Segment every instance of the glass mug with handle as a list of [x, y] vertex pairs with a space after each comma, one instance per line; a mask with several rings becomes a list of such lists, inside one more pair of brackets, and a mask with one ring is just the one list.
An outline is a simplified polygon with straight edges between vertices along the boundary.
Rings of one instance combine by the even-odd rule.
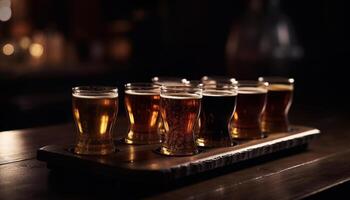
[[115, 87], [93, 86], [72, 87], [72, 105], [73, 115], [77, 132], [77, 141], [74, 149], [74, 153], [88, 155], [106, 155], [115, 152], [115, 147], [113, 137], [113, 128], [116, 122], [118, 110], [118, 89]]

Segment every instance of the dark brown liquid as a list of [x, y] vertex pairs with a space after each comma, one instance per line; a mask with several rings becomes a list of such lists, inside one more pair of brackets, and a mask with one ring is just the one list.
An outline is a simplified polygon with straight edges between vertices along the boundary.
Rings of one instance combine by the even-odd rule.
[[267, 96], [267, 102], [265, 110], [262, 116], [262, 129], [267, 132], [285, 132], [289, 130], [288, 113], [292, 102], [293, 90], [292, 86], [286, 85], [270, 85], [269, 90]]
[[117, 115], [118, 111], [118, 96], [113, 97], [107, 96], [103, 97], [91, 96], [73, 96], [72, 98], [73, 114], [76, 126], [78, 132], [77, 143], [75, 150], [76, 153], [87, 154], [106, 154], [111, 152], [109, 151], [114, 151], [113, 137], [112, 133], [112, 129], [116, 120]]
[[206, 146], [210, 147], [221, 146], [230, 146], [232, 142], [228, 127], [236, 105], [236, 95], [232, 95], [220, 93], [215, 95], [211, 94], [203, 94], [202, 103], [202, 108], [200, 116], [200, 131], [198, 135], [197, 142], [198, 146]]
[[159, 94], [145, 93], [132, 93], [126, 92], [125, 97], [125, 106], [128, 114], [130, 125], [130, 129], [127, 138], [129, 140], [128, 143], [159, 143], [160, 139], [158, 133], [159, 106], [160, 98]]
[[161, 97], [161, 108], [160, 108], [165, 130], [165, 140], [162, 145], [165, 154], [186, 155], [194, 153], [198, 150], [197, 149], [194, 138], [194, 127], [198, 119], [199, 114], [201, 105], [201, 100], [200, 98], [188, 96], [184, 95], [183, 97]]
[[237, 99], [237, 104], [235, 112], [233, 118], [232, 127], [232, 131], [231, 133], [233, 138], [244, 139], [251, 139], [260, 138], [263, 136], [260, 127], [260, 121], [261, 115], [265, 107], [267, 93], [262, 92], [258, 90], [254, 91], [255, 90], [240, 90]]

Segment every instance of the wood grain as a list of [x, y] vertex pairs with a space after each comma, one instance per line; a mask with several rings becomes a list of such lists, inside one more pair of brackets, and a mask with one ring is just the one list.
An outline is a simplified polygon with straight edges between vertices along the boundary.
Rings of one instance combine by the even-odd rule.
[[[267, 160], [261, 160], [238, 166], [234, 165], [226, 169], [204, 173], [185, 179], [180, 179], [167, 187], [160, 185], [129, 183], [125, 180], [117, 180], [109, 181], [93, 176], [79, 175], [70, 169], [61, 173], [48, 170], [45, 163], [30, 158], [34, 156], [38, 147], [49, 144], [68, 144], [72, 142], [74, 132], [71, 125], [63, 125], [14, 131], [0, 132], [0, 137], [8, 137], [12, 134], [12, 139], [22, 141], [16, 142], [12, 152], [0, 146], [0, 150], [4, 163], [0, 165], [0, 199], [100, 199], [113, 197], [128, 199], [132, 198], [171, 199], [266, 199], [300, 199], [306, 197], [328, 197], [323, 194], [330, 190], [335, 191], [339, 188], [350, 188], [345, 185], [350, 185], [349, 177], [350, 147], [349, 121], [348, 112], [340, 113], [336, 111], [317, 108], [302, 107], [299, 111], [292, 109], [291, 122], [319, 128], [322, 132], [319, 138], [310, 143], [308, 150], [282, 156], [274, 156]], [[117, 132], [119, 136], [126, 132], [127, 124], [126, 120], [118, 126], [123, 129]], [[331, 198], [340, 198], [339, 191], [332, 194]], [[342, 193], [348, 195], [347, 189]], [[26, 160], [19, 160], [15, 158], [23, 158]], [[5, 143], [0, 140], [1, 145]]]

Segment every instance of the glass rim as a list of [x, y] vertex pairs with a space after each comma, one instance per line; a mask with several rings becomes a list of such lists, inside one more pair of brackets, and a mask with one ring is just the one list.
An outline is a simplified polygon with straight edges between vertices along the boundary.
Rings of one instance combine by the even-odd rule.
[[163, 85], [161, 86], [161, 90], [169, 89], [172, 90], [190, 89], [197, 89], [202, 90], [203, 86], [203, 84], [192, 83], [188, 83], [186, 84], [170, 85]]
[[258, 78], [258, 81], [263, 82], [268, 82], [270, 84], [294, 84], [294, 78], [278, 76], [262, 76]]
[[211, 84], [203, 84], [202, 88], [204, 89], [202, 90], [209, 89], [213, 89], [222, 90], [229, 89], [233, 89], [237, 90], [238, 88], [237, 84], [223, 83], [215, 83]]
[[76, 87], [72, 87], [72, 95], [91, 96], [101, 96], [118, 97], [118, 88], [113, 86], [74, 86]]
[[160, 89], [161, 85], [155, 83], [147, 82], [136, 82], [132, 83], [128, 83], [124, 85], [125, 89], [125, 91], [124, 89], [125, 94], [134, 95], [159, 95], [160, 93]]
[[237, 86], [240, 87], [244, 86], [247, 87], [268, 87], [269, 85], [270, 84], [266, 81], [250, 80], [238, 80], [237, 82]]
[[75, 92], [94, 92], [98, 93], [102, 92], [100, 93], [107, 92], [118, 92], [118, 88], [113, 86], [100, 86], [96, 85], [98, 86], [78, 86], [72, 87], [72, 91]]
[[202, 98], [203, 92], [203, 91], [202, 87], [198, 87], [198, 85], [186, 85], [168, 86], [163, 86], [165, 85], [161, 86], [160, 96], [164, 98], [165, 97], [184, 97], [185, 99], [184, 95], [188, 95], [188, 98], [196, 98], [194, 99]]
[[131, 83], [127, 83], [124, 85], [125, 89], [131, 89], [135, 88], [140, 89], [158, 89], [162, 86], [161, 85], [157, 83], [147, 82], [129, 82]]
[[213, 81], [211, 82], [222, 83], [228, 83], [237, 84], [237, 80], [236, 79], [232, 77], [222, 76], [204, 76], [200, 79], [203, 84], [207, 84], [204, 82], [209, 82]]
[[175, 84], [177, 83], [182, 84], [180, 83], [184, 84], [189, 82], [188, 81], [186, 78], [179, 77], [165, 76], [156, 76], [152, 77], [151, 81], [154, 83], [167, 84], [167, 83], [171, 84], [175, 83]]

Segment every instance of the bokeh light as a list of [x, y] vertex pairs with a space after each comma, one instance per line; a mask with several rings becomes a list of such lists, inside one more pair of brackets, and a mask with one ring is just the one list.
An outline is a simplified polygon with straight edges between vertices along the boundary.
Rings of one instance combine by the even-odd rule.
[[13, 45], [9, 43], [8, 43], [4, 45], [2, 49], [4, 55], [5, 55], [9, 56], [13, 54], [15, 50]]
[[43, 45], [42, 45], [38, 43], [34, 43], [30, 45], [29, 50], [30, 54], [34, 57], [37, 58], [41, 57], [44, 52], [44, 50]]

